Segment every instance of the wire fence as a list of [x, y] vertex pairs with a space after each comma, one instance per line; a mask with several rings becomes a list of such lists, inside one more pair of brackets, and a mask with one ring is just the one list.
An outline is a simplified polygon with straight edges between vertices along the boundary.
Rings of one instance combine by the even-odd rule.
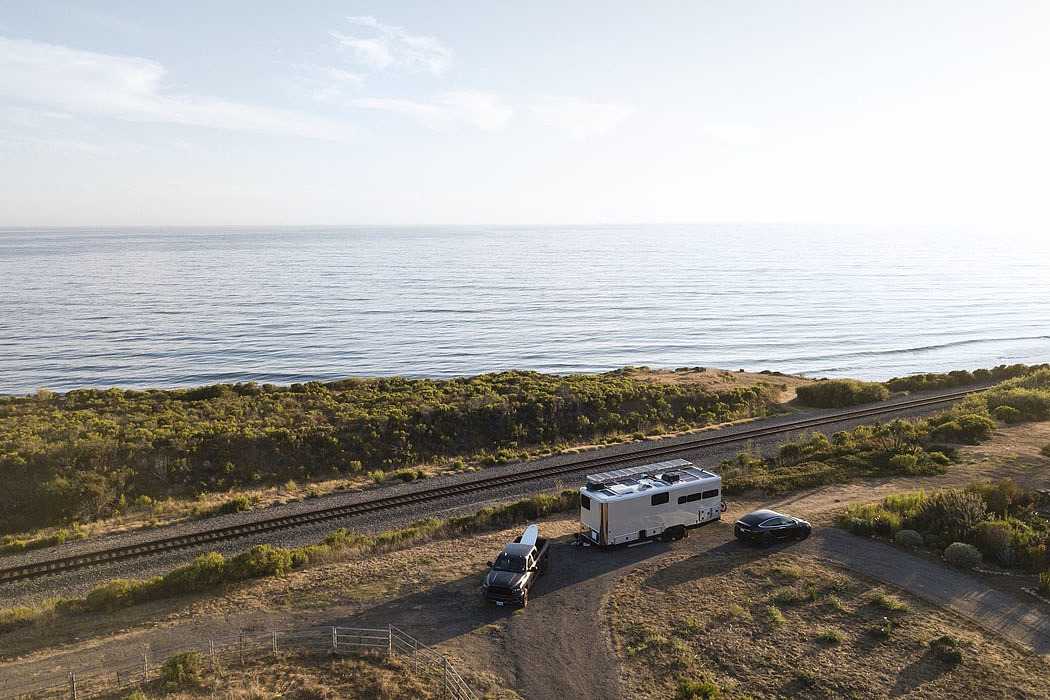
[[240, 635], [154, 651], [135, 657], [15, 686], [0, 688], [0, 700], [84, 700], [138, 687], [160, 679], [164, 662], [179, 654], [196, 651], [204, 661], [213, 667], [267, 657], [279, 659], [297, 655], [314, 654], [336, 655], [373, 653], [394, 656], [404, 661], [421, 677], [453, 700], [478, 700], [476, 696], [446, 657], [391, 624], [384, 629], [337, 627], [319, 627]]

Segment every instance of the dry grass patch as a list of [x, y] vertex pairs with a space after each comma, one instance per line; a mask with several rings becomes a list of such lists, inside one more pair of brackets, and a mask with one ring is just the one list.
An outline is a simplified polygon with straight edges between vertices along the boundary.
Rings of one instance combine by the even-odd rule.
[[974, 474], [974, 478], [995, 480], [1009, 475], [1022, 489], [1045, 488], [1048, 466], [1047, 456], [1042, 451], [1050, 442], [1050, 422], [1045, 421], [1002, 427], [997, 430], [994, 439], [978, 445], [961, 447], [958, 452], [959, 466]]
[[[654, 572], [631, 572], [621, 578], [605, 602], [602, 618], [607, 620], [614, 649], [622, 660], [623, 697], [647, 699], [678, 697], [680, 678], [705, 679], [721, 694], [710, 697], [811, 698], [953, 697], [960, 694], [989, 697], [1050, 697], [1044, 682], [1050, 668], [1044, 661], [1021, 651], [924, 602], [896, 592], [892, 595], [873, 581], [788, 552], [734, 548], [682, 559]], [[943, 650], [947, 643], [930, 643], [948, 635], [955, 641], [950, 654]]]
[[417, 675], [410, 666], [395, 658], [376, 655], [328, 659], [307, 657], [294, 657], [275, 661], [271, 659], [213, 668], [206, 665], [197, 673], [185, 676], [176, 682], [172, 679], [157, 681], [135, 690], [104, 696], [105, 700], [201, 700], [205, 698], [220, 698], [228, 700], [317, 700], [332, 698], [353, 698], [363, 700], [392, 700], [410, 697], [428, 700], [444, 697], [440, 684]]
[[[506, 529], [459, 538], [435, 540], [376, 556], [330, 564], [297, 571], [281, 576], [242, 582], [212, 594], [154, 601], [109, 614], [91, 613], [64, 618], [59, 625], [53, 617], [37, 618], [35, 623], [22, 626], [15, 624], [0, 636], [0, 658], [40, 661], [61, 656], [60, 668], [86, 667], [96, 664], [94, 650], [101, 644], [117, 644], [119, 648], [109, 653], [115, 658], [136, 656], [146, 645], [156, 648], [179, 646], [189, 638], [220, 638], [243, 629], [264, 630], [305, 627], [353, 617], [401, 598], [402, 603], [383, 612], [378, 624], [399, 623], [390, 615], [406, 614], [405, 631], [446, 626], [452, 618], [465, 625], [478, 618], [478, 626], [485, 625], [484, 615], [492, 611], [479, 596], [479, 588], [488, 570], [485, 565], [512, 537], [521, 534], [521, 526], [515, 525]], [[577, 518], [556, 516], [538, 521], [545, 537], [565, 537], [579, 529]], [[467, 662], [485, 668], [490, 659], [472, 658]], [[5, 672], [0, 664], [0, 679]]]

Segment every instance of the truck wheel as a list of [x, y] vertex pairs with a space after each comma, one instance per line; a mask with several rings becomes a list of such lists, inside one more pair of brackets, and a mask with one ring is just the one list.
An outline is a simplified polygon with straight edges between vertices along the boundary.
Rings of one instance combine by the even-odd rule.
[[673, 533], [672, 534], [674, 540], [680, 540], [684, 538], [686, 533], [684, 526], [679, 525], [672, 528]]
[[662, 541], [666, 543], [671, 542], [674, 538], [674, 536], [671, 528], [664, 530], [661, 536]]

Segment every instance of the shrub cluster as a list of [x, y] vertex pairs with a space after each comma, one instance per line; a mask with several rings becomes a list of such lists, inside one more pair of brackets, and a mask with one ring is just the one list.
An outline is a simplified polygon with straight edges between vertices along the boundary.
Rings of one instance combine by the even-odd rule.
[[163, 663], [161, 669], [162, 687], [165, 692], [172, 692], [199, 685], [204, 664], [201, 655], [195, 651], [187, 651], [172, 656]]
[[[1050, 369], [1049, 364], [1033, 365], [1016, 364], [998, 366], [992, 369], [978, 369], [973, 371], [959, 370], [943, 373], [927, 373], [894, 378], [884, 382], [862, 382], [854, 380], [824, 380], [814, 384], [800, 387], [796, 390], [800, 401], [804, 405], [821, 408], [837, 408], [887, 399], [891, 393], [920, 391], [949, 388], [996, 381], [1003, 381], [1029, 375], [1038, 371]], [[1000, 420], [1011, 422], [1012, 413], [1008, 412]]]
[[[508, 372], [447, 380], [361, 379], [276, 386], [238, 383], [168, 391], [81, 390], [35, 397], [0, 397], [0, 477], [7, 487], [0, 493], [0, 534], [111, 515], [146, 495], [149, 499], [225, 491], [242, 485], [317, 479], [376, 470], [391, 472], [430, 460], [451, 460], [486, 453], [504, 461], [517, 457], [525, 445], [550, 447], [560, 443], [700, 426], [720, 421], [769, 414], [775, 407], [783, 384], [767, 383], [712, 392], [696, 385], [643, 381], [629, 369], [597, 375], [556, 376], [529, 372]], [[417, 471], [403, 471], [396, 478], [418, 477]]]
[[929, 495], [922, 491], [891, 495], [879, 503], [849, 506], [837, 517], [838, 524], [856, 535], [892, 537], [898, 544], [912, 547], [923, 546], [933, 549], [946, 548], [945, 557], [964, 557], [959, 565], [974, 566], [980, 561], [982, 551], [986, 559], [1007, 567], [1022, 565], [1035, 573], [1050, 569], [1047, 553], [1050, 542], [1050, 524], [1033, 512], [1039, 497], [1037, 493], [1024, 491], [1008, 478], [995, 482], [977, 482], [963, 489], [940, 491]]
[[882, 383], [868, 382], [846, 379], [824, 380], [808, 385], [799, 386], [796, 390], [799, 401], [804, 405], [819, 408], [837, 408], [884, 400], [889, 397], [890, 392]]
[[781, 445], [776, 456], [763, 458], [745, 452], [735, 459], [724, 460], [722, 464], [724, 487], [728, 493], [740, 493], [756, 489], [768, 495], [777, 495], [804, 488], [846, 481], [860, 476], [937, 474], [945, 471], [951, 459], [939, 451], [926, 451], [923, 441], [929, 436], [926, 424], [898, 419], [885, 424], [863, 425], [851, 431], [839, 431], [830, 438], [821, 433], [813, 433], [809, 438]]
[[944, 558], [948, 563], [961, 568], [970, 569], [976, 568], [981, 562], [982, 558], [979, 550], [975, 547], [969, 544], [961, 542], [953, 542], [944, 552]]

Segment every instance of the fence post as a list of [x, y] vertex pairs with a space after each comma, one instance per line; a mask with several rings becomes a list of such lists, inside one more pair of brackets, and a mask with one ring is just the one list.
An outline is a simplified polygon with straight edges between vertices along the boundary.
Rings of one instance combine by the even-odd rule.
[[77, 700], [77, 689], [75, 673], [71, 672], [70, 671], [69, 676], [71, 700]]
[[332, 654], [339, 654], [338, 643], [337, 627], [332, 625], [331, 630]]
[[443, 693], [442, 692], [443, 697], [447, 697], [449, 689], [448, 680], [448, 669], [449, 663], [447, 659], [443, 657], [442, 677]]
[[145, 652], [142, 657], [143, 682], [148, 682], [148, 658]]
[[278, 634], [276, 630], [272, 634], [272, 647], [275, 660], [278, 656]]
[[392, 642], [393, 638], [393, 628], [391, 623], [388, 623], [388, 656], [393, 656], [393, 646]]
[[209, 655], [213, 669], [214, 669], [215, 665], [215, 651], [214, 640], [209, 639]]

